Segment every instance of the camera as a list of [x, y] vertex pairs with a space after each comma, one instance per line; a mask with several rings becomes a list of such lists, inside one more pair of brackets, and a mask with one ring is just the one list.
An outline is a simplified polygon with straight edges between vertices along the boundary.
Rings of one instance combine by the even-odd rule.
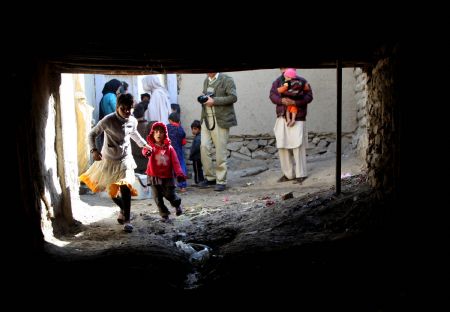
[[199, 96], [198, 96], [197, 100], [200, 104], [204, 104], [208, 99], [208, 95], [209, 97], [213, 97], [214, 95], [214, 93], [210, 92], [205, 93], [207, 94], [203, 94]]

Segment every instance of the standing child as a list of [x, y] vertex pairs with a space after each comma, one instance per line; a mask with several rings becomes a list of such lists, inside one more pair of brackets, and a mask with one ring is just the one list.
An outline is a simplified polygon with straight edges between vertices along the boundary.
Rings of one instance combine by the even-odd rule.
[[191, 146], [190, 154], [189, 158], [192, 162], [194, 175], [194, 179], [196, 184], [204, 180], [204, 178], [201, 160], [201, 153], [200, 149], [201, 141], [201, 124], [199, 120], [194, 120], [191, 125], [192, 134], [194, 135], [194, 139]]
[[[282, 97], [286, 97], [294, 99], [303, 93], [303, 85], [301, 80], [297, 76], [296, 70], [292, 68], [287, 68], [283, 75], [284, 79], [284, 83], [277, 89]], [[287, 107], [286, 116], [287, 126], [292, 127], [295, 123], [298, 110], [297, 105], [288, 105]]]
[[[169, 124], [167, 124], [168, 136], [174, 149], [175, 149], [179, 162], [185, 176], [186, 176], [187, 170], [184, 158], [183, 147], [186, 143], [186, 134], [184, 130], [180, 125], [180, 115], [177, 113], [171, 113], [169, 116]], [[182, 193], [186, 192], [187, 183], [185, 181], [181, 182], [178, 182], [177, 185], [179, 187], [179, 191]]]
[[[124, 231], [132, 233], [133, 227], [130, 222], [131, 196], [136, 196], [137, 192], [132, 186], [135, 180], [134, 168], [137, 167], [132, 156], [130, 137], [137, 143], [139, 147], [146, 147], [146, 150], [151, 150], [151, 146], [147, 145], [145, 140], [140, 136], [137, 127], [138, 122], [131, 114], [131, 110], [134, 102], [132, 94], [120, 94], [117, 99], [116, 111], [107, 115], [99, 121], [89, 134], [89, 142], [93, 156], [94, 162], [87, 171], [78, 178], [83, 182], [94, 192], [99, 192], [109, 188], [109, 194], [114, 202], [120, 207], [120, 212], [117, 220], [120, 224], [124, 224]], [[95, 139], [104, 132], [104, 143], [101, 152], [95, 147]]]
[[170, 213], [164, 202], [165, 197], [175, 209], [177, 217], [182, 214], [181, 199], [175, 194], [175, 187], [174, 174], [178, 182], [184, 182], [186, 178], [180, 166], [177, 155], [168, 137], [166, 125], [160, 121], [153, 124], [150, 134], [147, 136], [147, 142], [151, 149], [144, 148], [142, 152], [149, 158], [147, 167], [148, 183], [152, 189], [152, 194], [159, 211], [160, 216], [162, 217], [161, 221], [168, 222]]

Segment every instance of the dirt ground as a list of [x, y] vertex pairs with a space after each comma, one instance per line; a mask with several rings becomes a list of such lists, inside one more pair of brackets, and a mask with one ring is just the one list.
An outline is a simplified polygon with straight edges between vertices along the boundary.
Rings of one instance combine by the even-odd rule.
[[[47, 251], [35, 270], [27, 265], [26, 277], [28, 285], [40, 282], [42, 270], [57, 285], [52, 291], [59, 291], [59, 285], [92, 294], [103, 292], [113, 295], [120, 286], [132, 286], [130, 293], [135, 304], [142, 298], [164, 296], [170, 300], [176, 294], [186, 299], [175, 302], [197, 304], [205, 300], [224, 306], [236, 307], [237, 302], [244, 302], [263, 307], [267, 304], [275, 304], [279, 307], [289, 304], [312, 305], [314, 310], [339, 308], [358, 311], [383, 311], [387, 307], [397, 310], [407, 302], [409, 271], [405, 270], [404, 264], [407, 259], [403, 242], [396, 239], [401, 228], [389, 229], [388, 212], [396, 209], [379, 201], [368, 185], [363, 162], [353, 155], [342, 156], [342, 194], [336, 195], [334, 190], [335, 174], [335, 156], [325, 154], [307, 158], [309, 176], [301, 185], [290, 182], [276, 182], [281, 175], [278, 160], [239, 161], [231, 158], [227, 189], [223, 192], [189, 186], [187, 193], [180, 194], [185, 213], [177, 218], [172, 208], [171, 223], [161, 223], [153, 200], [132, 200], [132, 222], [135, 228], [132, 233], [125, 233], [116, 220], [119, 209], [110, 199], [97, 194], [83, 195], [72, 203], [74, 218], [80, 222], [73, 233], [56, 238], [47, 234]], [[292, 198], [282, 198], [291, 192]]]
[[[290, 181], [281, 183], [276, 182], [281, 175], [278, 159], [245, 161], [230, 159], [227, 190], [220, 192], [215, 192], [213, 188], [203, 189], [192, 186], [193, 181], [188, 179], [188, 191], [179, 195], [182, 199], [184, 213], [181, 217], [176, 217], [173, 209], [167, 201], [166, 204], [172, 212], [171, 217], [173, 222], [166, 224], [159, 222], [159, 216], [153, 199], [137, 200], [132, 200], [132, 223], [135, 229], [131, 234], [125, 233], [116, 220], [119, 209], [105, 194], [95, 194], [81, 195], [79, 200], [74, 200], [72, 204], [74, 218], [81, 222], [81, 231], [73, 235], [55, 238], [50, 235], [46, 237], [50, 243], [84, 253], [106, 250], [114, 246], [139, 245], [145, 242], [150, 243], [155, 239], [159, 240], [164, 236], [171, 242], [173, 234], [189, 232], [197, 225], [197, 221], [206, 216], [213, 219], [215, 224], [221, 224], [230, 228], [229, 220], [238, 220], [241, 213], [273, 206], [278, 202], [282, 201], [281, 197], [285, 194], [292, 192], [293, 197], [297, 198], [329, 188], [335, 184], [335, 155], [321, 155], [314, 158], [308, 156], [308, 178], [300, 185]], [[360, 173], [363, 169], [363, 161], [352, 154], [342, 156], [342, 176], [350, 176]], [[230, 207], [240, 207], [237, 209], [230, 209]], [[261, 171], [258, 175], [251, 174]]]

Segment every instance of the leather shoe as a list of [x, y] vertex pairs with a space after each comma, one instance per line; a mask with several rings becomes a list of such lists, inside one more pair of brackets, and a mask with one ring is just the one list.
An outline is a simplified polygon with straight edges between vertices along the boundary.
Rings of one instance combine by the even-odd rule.
[[208, 188], [209, 186], [208, 181], [206, 180], [202, 180], [204, 181], [200, 181], [198, 184], [198, 187], [201, 188]]
[[214, 190], [217, 191], [224, 191], [226, 187], [226, 185], [224, 184], [216, 184]]
[[216, 185], [216, 180], [209, 181], [205, 179], [205, 180], [202, 181], [198, 183], [198, 187], [203, 188], [207, 188], [211, 185]]
[[299, 177], [298, 179], [297, 177], [293, 183], [294, 184], [302, 184], [302, 182], [308, 177]]
[[277, 182], [283, 182], [290, 181], [290, 179], [289, 179], [284, 175], [278, 179]]

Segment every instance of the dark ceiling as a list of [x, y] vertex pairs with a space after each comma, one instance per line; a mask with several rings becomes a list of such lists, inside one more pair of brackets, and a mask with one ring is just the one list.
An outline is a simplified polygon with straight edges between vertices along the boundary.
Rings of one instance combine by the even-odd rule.
[[383, 49], [388, 49], [396, 44], [396, 40], [389, 40], [372, 36], [371, 40], [340, 39], [323, 37], [307, 40], [302, 43], [274, 44], [268, 41], [250, 41], [243, 45], [232, 43], [220, 45], [203, 41], [185, 44], [181, 43], [176, 47], [172, 47], [163, 39], [144, 43], [140, 45], [126, 43], [118, 44], [103, 40], [89, 40], [85, 38], [81, 40], [53, 40], [40, 45], [32, 51], [35, 56], [55, 65], [55, 69], [60, 72], [77, 73], [101, 73], [132, 74], [167, 73], [199, 73], [223, 71], [232, 71], [286, 67], [307, 68], [331, 68], [336, 66], [336, 60], [340, 58], [343, 67], [361, 67], [372, 64], [383, 55]]
[[332, 10], [332, 16], [320, 11], [304, 12], [293, 6], [292, 10], [296, 12], [287, 20], [271, 8], [260, 5], [260, 9], [268, 8], [269, 18], [253, 9], [247, 11], [229, 4], [211, 14], [210, 8], [192, 15], [187, 7], [174, 9], [172, 3], [169, 11], [159, 12], [154, 3], [145, 5], [135, 17], [130, 10], [121, 6], [99, 4], [97, 9], [94, 2], [89, 4], [89, 10], [82, 6], [59, 7], [52, 5], [52, 11], [40, 4], [31, 10], [31, 15], [25, 18], [21, 4], [17, 3], [17, 11], [8, 10], [8, 16], [18, 20], [23, 27], [17, 27], [13, 24], [5, 24], [2, 42], [6, 44], [4, 51], [20, 63], [28, 58], [41, 59], [54, 65], [58, 72], [135, 74], [162, 73], [198, 73], [287, 67], [306, 68], [335, 68], [337, 58], [341, 60], [344, 67], [364, 66], [374, 64], [384, 46], [391, 47], [399, 42], [398, 31], [405, 26], [398, 24], [400, 12], [391, 7], [387, 8], [377, 6], [364, 11], [357, 9], [354, 14], [340, 15], [338, 10]]
[[161, 73], [200, 73], [222, 71], [231, 71], [285, 67], [308, 68], [330, 68], [336, 66], [336, 59], [341, 58], [343, 67], [353, 67], [373, 64], [379, 55], [384, 43], [373, 43], [355, 42], [336, 46], [329, 46], [325, 43], [318, 44], [314, 47], [306, 49], [295, 48], [292, 52], [286, 53], [268, 46], [248, 46], [237, 49], [223, 49], [215, 53], [201, 53], [193, 54], [189, 47], [173, 50], [162, 51], [158, 46], [154, 49], [150, 47], [131, 49], [109, 48], [100, 44], [87, 44], [82, 48], [64, 49], [48, 55], [50, 62], [56, 65], [57, 69], [62, 72], [78, 72], [91, 73], [108, 72], [136, 74]]
[[264, 26], [258, 25], [253, 29], [248, 29], [239, 33], [235, 31], [227, 34], [225, 30], [209, 39], [200, 32], [180, 29], [176, 34], [172, 33], [170, 38], [162, 32], [145, 36], [145, 31], [129, 32], [126, 36], [109, 33], [104, 30], [93, 31], [87, 28], [75, 31], [65, 30], [60, 34], [55, 33], [55, 27], [52, 23], [47, 29], [36, 29], [26, 33], [27, 39], [16, 33], [8, 35], [11, 42], [9, 53], [20, 62], [30, 57], [37, 58], [54, 65], [57, 72], [80, 73], [146, 74], [153, 73], [199, 73], [223, 71], [232, 71], [286, 67], [307, 68], [332, 68], [336, 66], [336, 60], [340, 58], [343, 67], [367, 66], [375, 63], [383, 54], [383, 48], [388, 50], [400, 42], [391, 32], [388, 39], [385, 34], [389, 32], [376, 28], [371, 31], [365, 30], [364, 34], [355, 34], [353, 24], [347, 31], [334, 29], [330, 26], [328, 31], [311, 30], [303, 31], [301, 35], [284, 33], [274, 37], [271, 33], [273, 25]]

